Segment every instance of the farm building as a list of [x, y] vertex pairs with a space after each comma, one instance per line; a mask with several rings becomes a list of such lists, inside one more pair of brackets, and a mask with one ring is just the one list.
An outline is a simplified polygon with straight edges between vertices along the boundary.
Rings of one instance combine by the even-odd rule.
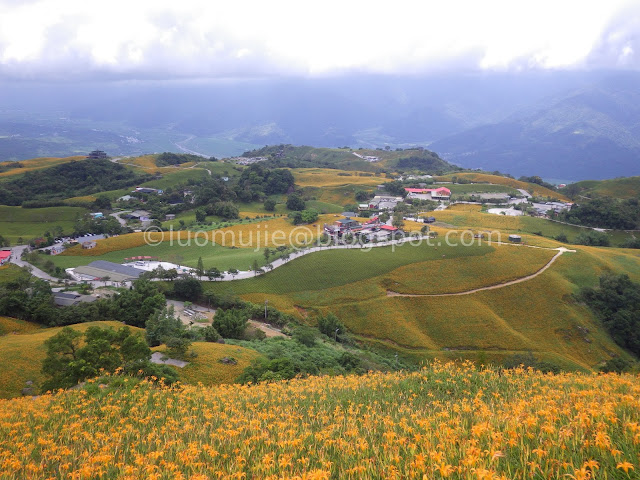
[[520, 235], [511, 234], [508, 238], [510, 242], [515, 243], [521, 243], [522, 239]]
[[174, 220], [176, 217], [176, 215], [174, 214], [166, 214], [165, 219], [168, 220]]
[[131, 281], [136, 279], [145, 271], [140, 269], [111, 262], [102, 260], [98, 260], [90, 263], [85, 266], [80, 266], [73, 269], [67, 269], [67, 272], [75, 279], [79, 281], [99, 281], [107, 277], [113, 282]]
[[71, 306], [76, 305], [80, 303], [91, 303], [96, 301], [98, 299], [96, 297], [88, 295], [82, 295], [78, 293], [74, 292], [58, 292], [53, 295], [54, 304], [57, 306]]
[[402, 202], [402, 197], [387, 196], [381, 195], [376, 195], [373, 199], [369, 201], [369, 208], [379, 210], [394, 210], [398, 203]]
[[88, 156], [86, 157], [89, 159], [107, 159], [108, 157], [106, 153], [106, 152], [99, 150], [95, 150], [91, 152], [90, 152]]
[[404, 188], [408, 193], [407, 198], [413, 198], [425, 200], [449, 200], [451, 196], [451, 192], [448, 188], [444, 187], [434, 188], [436, 189], [420, 188]]
[[11, 257], [11, 250], [2, 249], [4, 250], [0, 250], [0, 265], [4, 265], [4, 264], [9, 262]]
[[77, 243], [82, 245], [83, 244], [89, 242], [96, 242], [97, 240], [101, 240], [106, 238], [105, 235], [101, 234], [98, 234], [94, 235], [88, 235], [80, 237], [78, 237], [70, 243]]

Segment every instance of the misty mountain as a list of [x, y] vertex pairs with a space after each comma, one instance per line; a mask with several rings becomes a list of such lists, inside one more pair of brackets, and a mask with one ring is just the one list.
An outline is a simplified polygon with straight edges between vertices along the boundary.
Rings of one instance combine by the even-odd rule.
[[640, 74], [626, 74], [607, 77], [587, 87], [574, 90], [562, 96], [557, 96], [544, 101], [532, 108], [524, 109], [499, 122], [474, 128], [434, 142], [430, 147], [448, 160], [464, 167], [503, 171], [518, 175], [536, 175], [561, 179], [610, 178], [640, 174]]
[[638, 76], [631, 75], [612, 77], [605, 72], [566, 72], [548, 71], [517, 74], [486, 73], [433, 75], [428, 77], [359, 75], [318, 78], [272, 78], [191, 82], [105, 82], [69, 84], [16, 83], [0, 85], [6, 94], [0, 97], [0, 160], [16, 160], [37, 156], [77, 154], [99, 148], [114, 156], [181, 150], [219, 157], [229, 156], [272, 143], [334, 147], [396, 147], [425, 146], [458, 165], [565, 179], [602, 178], [636, 173], [638, 126]]

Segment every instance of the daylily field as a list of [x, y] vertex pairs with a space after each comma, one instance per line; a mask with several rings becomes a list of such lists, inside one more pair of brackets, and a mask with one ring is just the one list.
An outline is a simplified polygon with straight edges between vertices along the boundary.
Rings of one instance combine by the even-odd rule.
[[319, 377], [251, 386], [181, 386], [168, 389], [117, 377], [104, 385], [56, 394], [0, 402], [0, 478], [5, 479], [140, 479], [213, 479], [217, 478], [316, 479], [428, 479], [451, 478], [478, 479], [543, 479], [636, 478], [640, 463], [640, 379], [636, 376], [581, 374], [544, 375], [535, 371], [478, 369], [468, 364], [434, 364], [415, 372], [342, 377]]

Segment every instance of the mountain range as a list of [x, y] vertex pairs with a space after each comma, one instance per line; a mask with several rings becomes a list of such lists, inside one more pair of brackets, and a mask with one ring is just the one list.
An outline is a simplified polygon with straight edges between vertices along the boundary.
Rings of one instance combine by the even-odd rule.
[[1, 85], [6, 93], [0, 100], [0, 160], [16, 160], [38, 156], [76, 155], [99, 147], [114, 156], [166, 151], [185, 151], [211, 156], [230, 156], [265, 145], [283, 143], [320, 146], [393, 147], [425, 146], [458, 166], [565, 180], [597, 179], [640, 174], [640, 74], [630, 73], [559, 71], [518, 74], [451, 74], [426, 77], [360, 75], [310, 79], [276, 78], [233, 81], [92, 83], [75, 85], [30, 83]]

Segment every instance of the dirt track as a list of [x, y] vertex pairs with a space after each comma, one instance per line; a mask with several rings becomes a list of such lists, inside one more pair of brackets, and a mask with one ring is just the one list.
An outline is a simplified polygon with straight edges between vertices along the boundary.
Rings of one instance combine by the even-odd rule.
[[433, 294], [404, 294], [391, 291], [387, 291], [387, 296], [406, 297], [443, 297], [467, 295], [483, 291], [497, 289], [524, 282], [532, 279], [538, 276], [548, 269], [564, 252], [575, 252], [575, 250], [569, 250], [563, 247], [559, 247], [556, 254], [550, 259], [550, 261], [539, 270], [533, 274], [503, 283], [493, 285], [455, 293]]

